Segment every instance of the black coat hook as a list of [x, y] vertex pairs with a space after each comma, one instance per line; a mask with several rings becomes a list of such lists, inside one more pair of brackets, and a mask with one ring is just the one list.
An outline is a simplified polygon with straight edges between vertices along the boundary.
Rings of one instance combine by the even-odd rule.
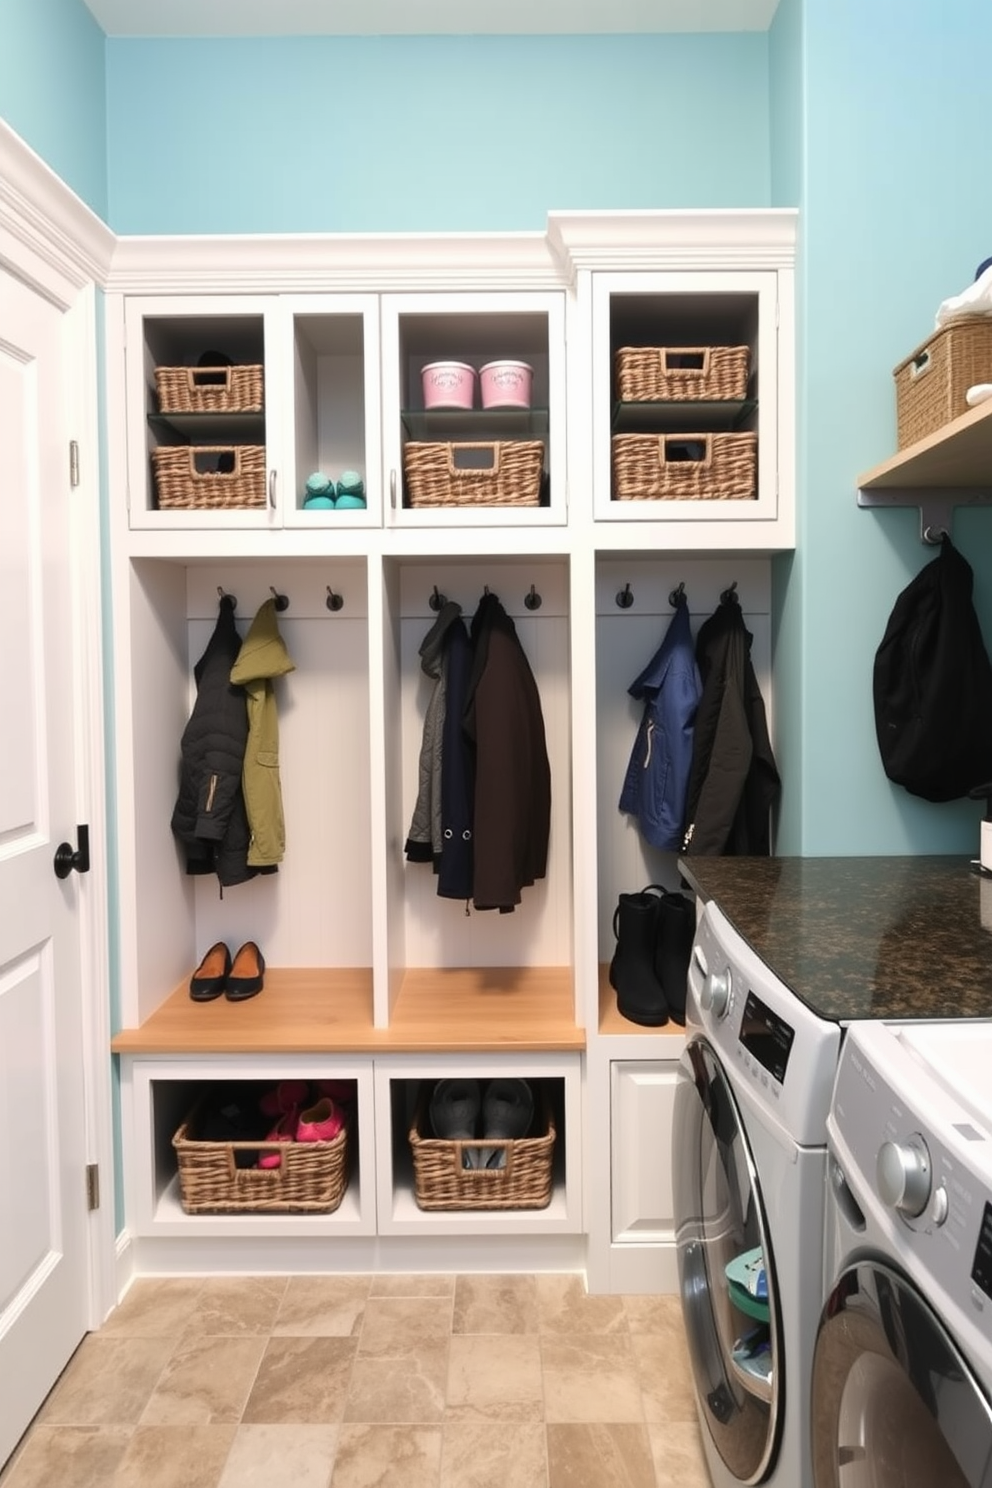
[[721, 592], [720, 599], [720, 603], [732, 603], [739, 604], [739, 599], [737, 593], [737, 582], [735, 579], [728, 588]]
[[524, 604], [527, 609], [531, 611], [539, 609], [542, 603], [542, 596], [536, 592], [533, 582], [528, 593], [524, 599]]
[[668, 601], [671, 607], [676, 608], [685, 599], [685, 588], [684, 581], [680, 581], [677, 587], [669, 594]]
[[623, 609], [629, 608], [633, 605], [634, 599], [629, 582], [627, 582], [623, 590], [618, 592], [615, 597], [617, 606]]
[[335, 593], [330, 585], [327, 585], [327, 592], [326, 607], [333, 612], [338, 612], [343, 608], [344, 602], [343, 597], [339, 594]]
[[228, 593], [223, 590], [222, 586], [218, 585], [217, 590], [219, 598], [219, 602], [221, 606], [226, 606], [233, 610], [237, 609], [237, 598], [232, 594]]
[[447, 602], [446, 596], [439, 592], [436, 583], [433, 587], [433, 592], [428, 601], [430, 609], [435, 612], [440, 611]]
[[275, 601], [275, 607], [278, 612], [285, 611], [289, 606], [290, 601], [288, 597], [280, 593], [272, 586], [270, 586], [270, 591]]

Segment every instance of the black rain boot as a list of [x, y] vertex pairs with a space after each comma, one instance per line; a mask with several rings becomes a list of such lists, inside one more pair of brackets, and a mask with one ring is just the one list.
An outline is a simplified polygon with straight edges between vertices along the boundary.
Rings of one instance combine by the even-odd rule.
[[665, 998], [670, 1016], [675, 1023], [684, 1026], [687, 994], [687, 981], [696, 924], [695, 902], [692, 898], [677, 892], [667, 892], [662, 895], [657, 912], [657, 935], [654, 962], [654, 968]]
[[653, 885], [638, 893], [620, 894], [612, 923], [617, 944], [609, 972], [610, 984], [617, 993], [617, 1007], [622, 1016], [643, 1026], [659, 1026], [668, 1022], [668, 1010], [663, 990], [655, 970], [655, 949], [657, 938], [657, 914], [661, 900], [660, 891]]

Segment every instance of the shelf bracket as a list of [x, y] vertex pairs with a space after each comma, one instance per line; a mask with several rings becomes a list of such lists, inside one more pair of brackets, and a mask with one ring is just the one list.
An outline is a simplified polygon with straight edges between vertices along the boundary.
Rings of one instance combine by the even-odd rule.
[[937, 543], [942, 533], [950, 534], [954, 508], [962, 506], [992, 506], [992, 486], [987, 487], [966, 487], [938, 492], [919, 487], [888, 487], [872, 489], [859, 489], [857, 500], [859, 507], [894, 507], [917, 506], [920, 511], [920, 541], [931, 544]]

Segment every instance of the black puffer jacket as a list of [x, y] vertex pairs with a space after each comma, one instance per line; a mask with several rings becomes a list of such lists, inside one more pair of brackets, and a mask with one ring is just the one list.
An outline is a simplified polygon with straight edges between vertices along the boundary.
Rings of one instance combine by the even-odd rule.
[[688, 855], [769, 855], [771, 832], [770, 812], [780, 793], [780, 779], [771, 746], [764, 704], [749, 653], [752, 640], [736, 598], [723, 599], [715, 612], [699, 629], [695, 651], [703, 687], [696, 717], [687, 801], [687, 829], [682, 850]]
[[179, 792], [172, 816], [172, 830], [185, 849], [187, 871], [192, 874], [216, 873], [222, 886], [232, 886], [254, 877], [258, 870], [248, 866], [249, 829], [242, 787], [242, 774], [248, 730], [245, 689], [230, 682], [230, 672], [242, 646], [236, 627], [233, 604], [224, 598], [212, 637], [193, 671], [198, 693], [182, 738]]

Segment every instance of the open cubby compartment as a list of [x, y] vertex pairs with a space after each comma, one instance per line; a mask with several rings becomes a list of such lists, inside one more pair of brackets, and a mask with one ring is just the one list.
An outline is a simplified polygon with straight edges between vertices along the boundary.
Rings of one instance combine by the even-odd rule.
[[[122, 1025], [140, 1027], [173, 992], [182, 1001], [191, 974], [209, 945], [225, 940], [233, 952], [245, 941], [256, 940], [265, 956], [267, 985], [305, 968], [316, 973], [308, 980], [332, 996], [337, 975], [347, 970], [349, 986], [364, 981], [367, 1019], [371, 1027], [372, 999], [368, 592], [365, 559], [328, 557], [317, 560], [131, 560], [125, 601], [130, 616], [118, 610], [114, 637], [119, 648], [116, 751], [121, 780], [120, 930], [122, 947]], [[275, 680], [286, 848], [278, 871], [220, 891], [216, 875], [187, 875], [184, 851], [170, 828], [179, 779], [180, 741], [195, 699], [194, 668], [215, 627], [221, 592], [237, 599], [236, 617], [242, 637], [273, 590], [289, 602], [276, 621], [295, 670]], [[341, 599], [340, 609], [327, 607], [332, 595]]]
[[[388, 968], [388, 983], [382, 990], [387, 1003], [376, 1010], [393, 1029], [433, 1019], [438, 1046], [459, 1035], [471, 1047], [473, 1028], [463, 1026], [466, 1007], [484, 1011], [491, 1036], [501, 1026], [512, 1039], [513, 1007], [543, 1004], [571, 1043], [576, 1019], [572, 942], [571, 715], [570, 683], [569, 564], [565, 557], [386, 559], [382, 567], [383, 665], [381, 706], [384, 716], [385, 845], [382, 965]], [[439, 615], [432, 605], [442, 597], [460, 604], [467, 629], [486, 589], [497, 596], [512, 620], [539, 690], [551, 776], [551, 822], [546, 876], [521, 890], [521, 901], [511, 913], [476, 909], [464, 899], [441, 898], [431, 862], [407, 861], [405, 849], [418, 793], [420, 756], [432, 683], [421, 667], [420, 647]]]
[[[132, 525], [178, 526], [194, 521], [199, 525], [265, 525], [267, 518], [266, 508], [245, 510], [175, 509], [158, 511], [151, 452], [160, 446], [267, 446], [267, 412], [274, 395], [270, 383], [271, 350], [267, 345], [266, 317], [260, 308], [237, 310], [234, 300], [222, 314], [216, 307], [197, 309], [179, 299], [155, 302], [129, 301], [127, 308], [127, 397], [133, 446], [129, 459], [130, 506]], [[203, 353], [220, 352], [238, 366], [262, 366], [263, 404], [261, 411], [165, 412], [160, 408], [155, 375], [157, 368], [196, 368]]]
[[[394, 450], [390, 502], [395, 520], [407, 525], [537, 525], [566, 521], [564, 298], [561, 294], [423, 295], [393, 302], [384, 321], [384, 410], [388, 450]], [[471, 504], [457, 501], [457, 480], [450, 481], [452, 500], [443, 504], [412, 507], [403, 471], [403, 447], [410, 441], [438, 445], [482, 444], [482, 451], [458, 451], [453, 457], [457, 466], [488, 469], [492, 459], [484, 447], [503, 441], [542, 441], [544, 448], [539, 504]], [[422, 372], [426, 364], [449, 360], [471, 366], [477, 375], [472, 409], [425, 409]], [[488, 363], [501, 360], [523, 361], [532, 368], [530, 408], [483, 409], [478, 373]], [[394, 418], [395, 446], [388, 431]]]
[[[282, 498], [287, 524], [340, 527], [378, 525], [381, 520], [379, 348], [378, 297], [333, 295], [288, 302], [292, 328], [292, 443]], [[337, 483], [345, 471], [356, 471], [364, 483], [366, 508], [303, 508], [308, 477], [319, 472]]]
[[619, 894], [637, 892], [650, 884], [679, 889], [678, 849], [663, 850], [646, 842], [634, 817], [619, 810], [619, 803], [628, 765], [636, 741], [644, 705], [630, 696], [629, 688], [661, 647], [674, 613], [669, 597], [682, 585], [687, 598], [693, 635], [718, 606], [722, 593], [735, 585], [747, 629], [753, 634], [751, 655], [774, 741], [771, 650], [771, 564], [768, 558], [707, 556], [685, 557], [640, 553], [599, 555], [596, 566], [596, 717], [598, 924], [598, 959], [600, 967], [600, 1032], [653, 1035], [654, 1031], [621, 1018], [606, 973], [616, 945], [612, 922]]
[[[128, 1228], [138, 1236], [273, 1236], [297, 1234], [361, 1235], [375, 1232], [373, 1075], [370, 1059], [325, 1056], [183, 1059], [122, 1059], [122, 1127], [125, 1142], [134, 1144], [133, 1161], [129, 1161]], [[172, 1141], [181, 1124], [205, 1097], [228, 1092], [242, 1100], [253, 1088], [260, 1092], [288, 1079], [314, 1082], [325, 1078], [353, 1082], [357, 1094], [348, 1131], [346, 1159], [347, 1185], [336, 1208], [329, 1212], [277, 1212], [187, 1213], [182, 1206], [177, 1154]]]
[[[780, 448], [778, 425], [777, 281], [774, 271], [744, 272], [689, 272], [594, 275], [593, 321], [594, 508], [597, 519], [699, 524], [703, 534], [713, 522], [742, 525], [774, 518], [778, 511], [779, 479], [788, 479], [786, 462], [792, 458], [791, 446]], [[754, 498], [617, 499], [612, 442], [614, 436], [657, 436], [659, 443], [675, 436], [725, 436], [735, 434], [756, 435], [757, 471]], [[616, 355], [622, 348], [690, 348], [748, 347], [748, 373], [745, 397], [729, 399], [666, 399], [620, 402], [617, 384]], [[726, 444], [706, 451], [721, 467], [730, 456]], [[731, 546], [755, 545], [753, 536], [733, 539]]]
[[[375, 1060], [376, 1124], [380, 1136], [377, 1209], [380, 1235], [442, 1234], [576, 1234], [582, 1231], [581, 1178], [581, 1098], [582, 1060], [579, 1054], [493, 1056], [476, 1054], [458, 1054], [447, 1056], [397, 1056]], [[542, 1095], [547, 1097], [555, 1128], [551, 1162], [551, 1198], [546, 1207], [424, 1209], [418, 1205], [410, 1133], [421, 1094], [426, 1098], [437, 1081], [454, 1077], [477, 1079], [483, 1098], [487, 1081], [496, 1077], [520, 1078], [530, 1083], [538, 1111]]]

